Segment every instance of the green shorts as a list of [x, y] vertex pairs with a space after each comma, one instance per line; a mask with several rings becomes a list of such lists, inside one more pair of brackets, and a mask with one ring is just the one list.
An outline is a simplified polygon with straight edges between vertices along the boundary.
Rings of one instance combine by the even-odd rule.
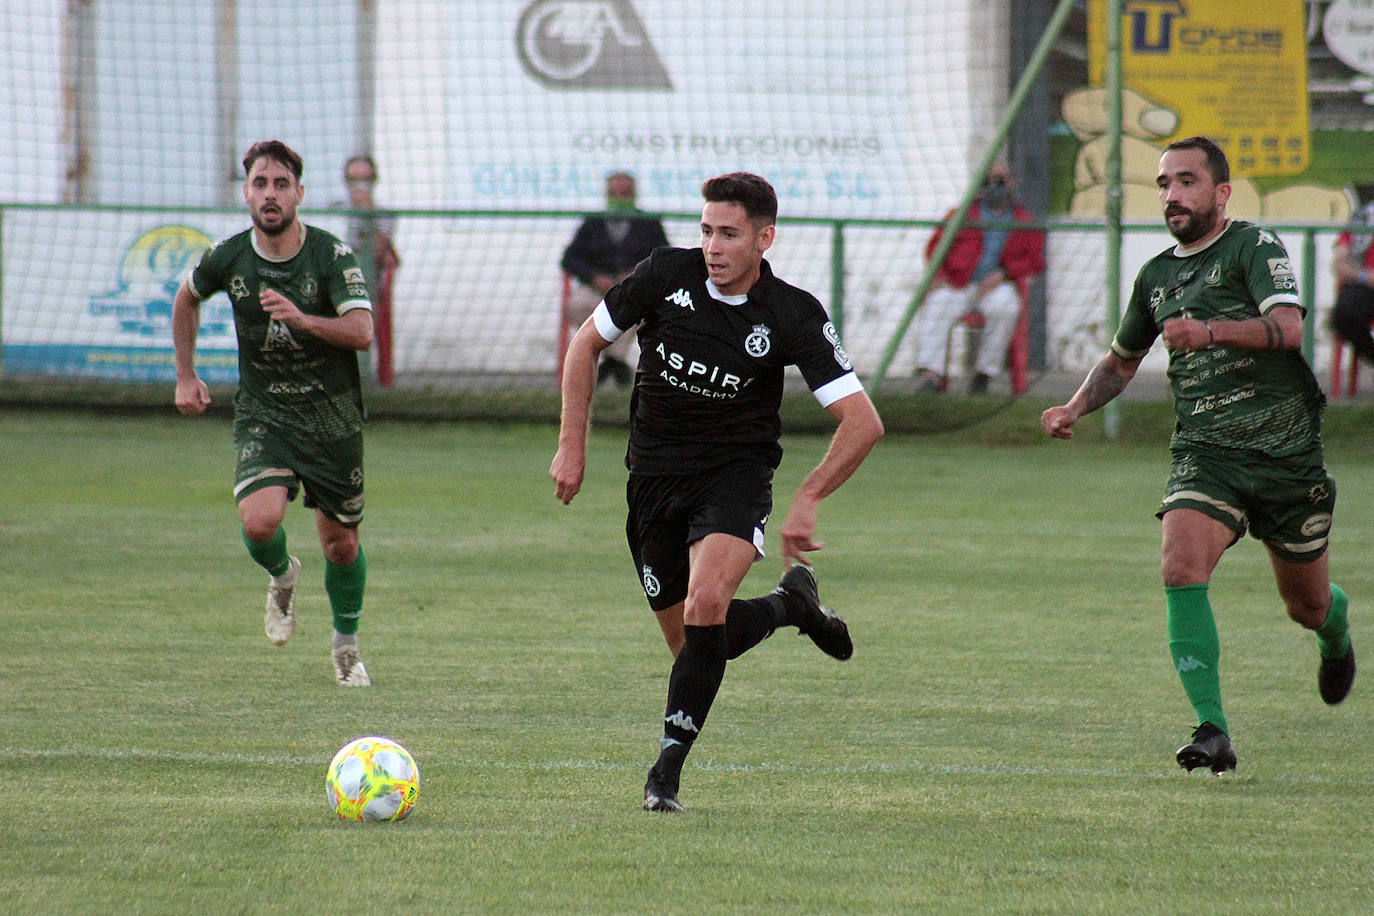
[[237, 501], [266, 487], [281, 486], [288, 490], [288, 500], [293, 500], [303, 486], [305, 493], [303, 504], [308, 508], [316, 508], [345, 527], [356, 527], [363, 519], [363, 438], [361, 432], [339, 440], [317, 443], [287, 434], [254, 418], [235, 418], [233, 434], [236, 456], [234, 496]]
[[1190, 448], [1174, 450], [1170, 473], [1158, 518], [1173, 509], [1191, 508], [1220, 521], [1233, 531], [1237, 541], [1248, 531], [1282, 559], [1296, 563], [1310, 562], [1321, 557], [1327, 549], [1336, 498], [1335, 482], [1326, 472], [1320, 449], [1282, 459], [1260, 457], [1245, 452]]

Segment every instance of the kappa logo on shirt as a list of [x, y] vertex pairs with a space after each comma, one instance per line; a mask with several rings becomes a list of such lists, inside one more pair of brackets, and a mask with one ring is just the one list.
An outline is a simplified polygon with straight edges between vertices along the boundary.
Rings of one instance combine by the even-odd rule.
[[680, 307], [685, 308], [695, 311], [694, 305], [690, 293], [684, 288], [680, 288], [672, 294], [664, 297], [665, 301], [672, 302]]

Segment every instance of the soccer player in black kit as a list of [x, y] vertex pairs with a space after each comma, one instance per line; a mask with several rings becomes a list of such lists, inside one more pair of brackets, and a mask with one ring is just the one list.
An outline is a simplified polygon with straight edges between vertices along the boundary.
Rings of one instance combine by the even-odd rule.
[[[845, 622], [819, 602], [817, 585], [804, 554], [824, 546], [815, 537], [819, 502], [851, 476], [883, 434], [882, 424], [821, 304], [810, 294], [776, 279], [763, 256], [774, 240], [777, 200], [772, 185], [757, 175], [740, 172], [705, 181], [700, 249], [657, 248], [631, 275], [612, 289], [575, 336], [566, 355], [560, 442], [550, 470], [558, 497], [567, 505], [579, 491], [585, 474], [585, 449], [598, 355], [612, 342], [637, 325], [641, 355], [631, 399], [626, 532], [637, 573], [673, 657], [659, 758], [649, 772], [644, 791], [644, 810], [677, 812], [680, 772], [718, 691], [728, 659], [734, 659], [785, 625], [796, 626], [830, 656], [846, 660], [854, 650]], [[797, 365], [812, 393], [839, 422], [827, 452], [794, 496], [780, 534], [784, 575], [772, 594], [745, 600], [734, 597], [752, 563], [762, 557], [764, 527], [772, 509], [772, 476], [781, 459], [779, 408], [788, 364]]]

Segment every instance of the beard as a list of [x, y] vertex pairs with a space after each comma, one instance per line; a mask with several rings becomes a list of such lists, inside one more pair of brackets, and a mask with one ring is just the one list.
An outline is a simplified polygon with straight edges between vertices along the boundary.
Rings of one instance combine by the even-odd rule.
[[250, 216], [255, 227], [266, 236], [273, 237], [279, 236], [288, 230], [294, 222], [294, 216], [288, 219], [283, 211], [278, 210], [277, 214], [280, 221], [274, 224], [267, 223], [262, 214], [254, 211]]
[[[1166, 227], [1179, 243], [1186, 246], [1196, 242], [1213, 230], [1217, 223], [1217, 211], [1214, 207], [1203, 211], [1191, 211], [1181, 207], [1167, 209], [1165, 213]], [[1177, 228], [1169, 221], [1176, 216], [1186, 216], [1185, 221]]]

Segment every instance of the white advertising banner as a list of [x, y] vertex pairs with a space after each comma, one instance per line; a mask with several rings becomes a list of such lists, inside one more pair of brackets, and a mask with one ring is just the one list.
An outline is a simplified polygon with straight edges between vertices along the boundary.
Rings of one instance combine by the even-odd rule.
[[[638, 177], [641, 203], [664, 212], [699, 210], [702, 180], [732, 170], [758, 171], [776, 186], [784, 215], [832, 217], [907, 217], [948, 207], [951, 194], [942, 186], [931, 196], [931, 163], [912, 138], [928, 134], [912, 113], [938, 110], [942, 142], [953, 138], [951, 177], [963, 178], [969, 131], [950, 121], [973, 116], [916, 100], [924, 63], [913, 59], [912, 30], [933, 28], [924, 4], [887, 0], [773, 0], [766, 4], [673, 4], [627, 0], [472, 0], [436, 8], [432, 35], [398, 35], [381, 45], [378, 143], [382, 158], [414, 176], [442, 159], [444, 206], [460, 209], [581, 209], [601, 206], [607, 172], [624, 168]], [[442, 120], [444, 149], [424, 151], [431, 137], [417, 135], [414, 111], [405, 120], [393, 114], [387, 98], [414, 97], [417, 83], [430, 82], [444, 103], [428, 113]], [[947, 39], [942, 69], [961, 59], [966, 11], [947, 14], [938, 31]]]

